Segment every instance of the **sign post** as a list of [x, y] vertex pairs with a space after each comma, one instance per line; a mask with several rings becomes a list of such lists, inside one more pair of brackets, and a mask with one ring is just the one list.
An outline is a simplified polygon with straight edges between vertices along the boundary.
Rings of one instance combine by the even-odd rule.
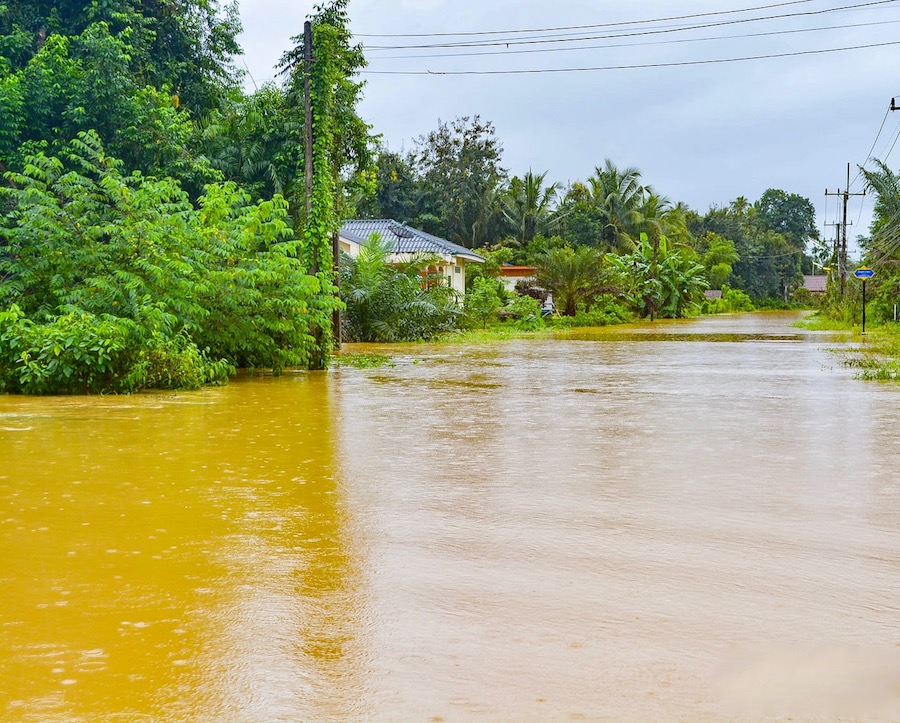
[[859, 267], [854, 273], [855, 277], [862, 281], [862, 333], [866, 334], [866, 281], [874, 276], [874, 270], [867, 267]]

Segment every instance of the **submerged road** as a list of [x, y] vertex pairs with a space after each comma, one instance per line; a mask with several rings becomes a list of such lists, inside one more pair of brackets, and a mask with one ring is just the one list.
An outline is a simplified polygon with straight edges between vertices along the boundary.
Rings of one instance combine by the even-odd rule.
[[900, 387], [855, 380], [832, 351], [845, 337], [794, 329], [795, 314], [754, 314], [575, 332], [559, 338], [464, 345], [359, 346], [348, 350], [393, 354], [395, 366], [238, 380], [221, 390], [108, 398], [0, 398], [0, 719], [6, 720], [765, 720], [900, 719]]

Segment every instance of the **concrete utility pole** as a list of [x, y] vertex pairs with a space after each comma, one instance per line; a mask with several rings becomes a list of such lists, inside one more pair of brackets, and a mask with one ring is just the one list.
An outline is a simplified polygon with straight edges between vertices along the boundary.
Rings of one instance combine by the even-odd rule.
[[849, 198], [852, 196], [864, 196], [865, 193], [849, 193], [850, 179], [850, 165], [848, 162], [847, 167], [847, 185], [842, 193], [839, 188], [836, 192], [829, 192], [826, 188], [825, 196], [840, 196], [843, 200], [843, 218], [840, 228], [840, 243], [838, 249], [836, 241], [836, 259], [838, 264], [838, 268], [840, 283], [840, 294], [842, 298], [845, 291], [848, 268], [847, 259], [848, 212]]

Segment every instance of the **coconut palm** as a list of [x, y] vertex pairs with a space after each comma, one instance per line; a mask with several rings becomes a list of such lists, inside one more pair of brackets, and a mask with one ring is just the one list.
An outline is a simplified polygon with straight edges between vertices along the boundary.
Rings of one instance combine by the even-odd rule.
[[876, 196], [869, 248], [870, 254], [879, 258], [880, 262], [895, 260], [899, 257], [897, 240], [900, 229], [900, 176], [891, 171], [885, 163], [875, 159], [876, 170], [861, 169], [866, 181], [866, 189], [874, 192]]
[[553, 216], [560, 187], [558, 183], [544, 185], [547, 172], [535, 175], [530, 169], [521, 179], [517, 176], [512, 178], [501, 198], [501, 208], [504, 218], [513, 232], [516, 244], [523, 248], [539, 233], [547, 232], [557, 220]]
[[647, 195], [652, 190], [641, 184], [641, 172], [636, 168], [630, 166], [620, 171], [610, 159], [605, 159], [604, 166], [595, 168], [595, 174], [587, 180], [593, 202], [603, 215], [605, 223], [602, 241], [609, 247], [623, 249], [628, 247], [630, 241], [636, 238], [639, 233], [640, 214], [639, 210], [643, 204]]

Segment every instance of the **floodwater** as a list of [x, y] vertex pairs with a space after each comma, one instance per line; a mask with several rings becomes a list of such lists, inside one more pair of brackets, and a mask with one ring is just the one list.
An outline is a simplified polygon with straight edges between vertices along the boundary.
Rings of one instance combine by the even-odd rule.
[[245, 379], [203, 392], [96, 398], [0, 398], [0, 719], [32, 721], [569, 720], [898, 720], [900, 709], [900, 387], [856, 380], [830, 350], [845, 337], [792, 329], [796, 316], [772, 313], [576, 332], [568, 337], [471, 345], [390, 347], [396, 366]]

